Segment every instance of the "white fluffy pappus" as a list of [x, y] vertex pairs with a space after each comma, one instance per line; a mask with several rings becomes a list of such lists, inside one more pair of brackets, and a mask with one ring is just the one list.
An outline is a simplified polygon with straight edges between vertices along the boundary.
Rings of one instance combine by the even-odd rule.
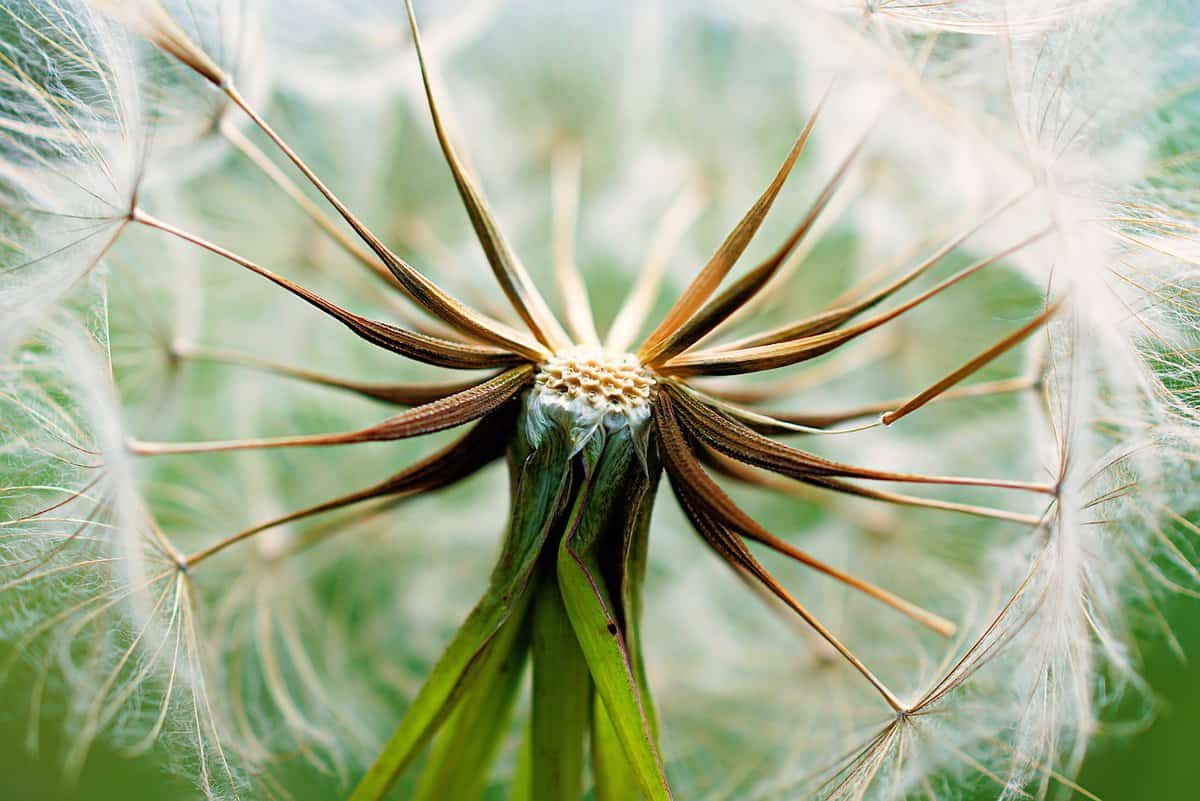
[[127, 34], [84, 3], [13, 2], [0, 9], [0, 189], [0, 251], [5, 259], [0, 275], [0, 352], [8, 351], [66, 291], [95, 266], [114, 241], [128, 213], [139, 177], [146, 130], [142, 100]]

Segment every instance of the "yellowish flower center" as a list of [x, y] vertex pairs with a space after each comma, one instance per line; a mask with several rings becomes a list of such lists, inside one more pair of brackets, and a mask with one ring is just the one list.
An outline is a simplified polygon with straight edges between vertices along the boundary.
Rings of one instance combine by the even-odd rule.
[[535, 378], [536, 386], [544, 392], [560, 394], [566, 402], [583, 402], [600, 411], [624, 414], [649, 406], [655, 381], [653, 374], [631, 353], [610, 353], [599, 348], [579, 346], [556, 354], [542, 364]]

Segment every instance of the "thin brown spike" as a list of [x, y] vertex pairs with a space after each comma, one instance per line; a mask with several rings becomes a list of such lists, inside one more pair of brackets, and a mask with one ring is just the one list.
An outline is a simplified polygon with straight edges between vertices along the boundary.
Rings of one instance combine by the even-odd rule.
[[680, 296], [659, 325], [639, 348], [638, 355], [644, 362], [648, 354], [652, 354], [690, 318], [694, 315], [716, 290], [754, 237], [787, 179], [805, 143], [809, 128], [805, 128], [797, 138], [784, 161], [771, 182], [722, 243], [717, 250]]
[[[408, 297], [399, 281], [377, 256], [341, 229], [259, 148], [226, 117], [219, 124], [220, 133], [250, 162], [295, 203], [297, 207], [346, 253], [382, 281], [395, 288]], [[463, 334], [438, 320], [427, 318], [423, 319], [395, 297], [395, 313], [403, 322], [417, 331], [457, 341]]]
[[664, 460], [673, 482], [679, 484], [676, 491], [687, 493], [694, 505], [718, 524], [741, 536], [764, 545], [883, 603], [944, 636], [953, 636], [957, 627], [951, 622], [866, 581], [833, 567], [773, 535], [746, 514], [705, 472], [689, 446], [675, 416], [671, 413], [669, 397], [659, 401], [667, 408], [656, 418], [663, 444]]
[[[717, 331], [732, 315], [755, 297], [770, 283], [789, 256], [809, 233], [831, 200], [866, 143], [865, 133], [846, 156], [817, 196], [809, 210], [781, 246], [766, 260], [750, 271], [689, 319], [659, 345], [646, 351], [643, 358], [649, 365], [664, 362]], [[828, 96], [828, 90], [812, 114], [801, 135], [801, 149], [806, 142]]]
[[855, 433], [878, 427], [883, 424], [878, 421], [860, 423], [841, 428], [834, 428], [832, 423], [818, 416], [813, 416], [820, 425], [810, 425], [806, 414], [781, 415], [745, 408], [736, 404], [706, 395], [689, 387], [688, 391], [708, 405], [732, 419], [744, 424], [753, 431], [777, 436], [790, 434], [829, 435]]
[[[902, 711], [904, 707], [896, 696], [867, 668], [865, 664], [806, 608], [795, 599], [755, 558], [741, 541], [716, 522], [698, 505], [695, 493], [689, 492], [686, 484], [678, 481], [672, 476], [671, 485], [681, 506], [698, 533], [711, 548], [737, 570], [742, 570], [754, 578], [801, 618], [875, 688], [893, 710]], [[660, 403], [654, 406], [655, 419], [660, 428], [672, 425], [665, 419], [673, 414], [669, 404]], [[664, 451], [687, 446], [678, 440], [668, 443], [665, 435], [663, 441]], [[664, 456], [669, 472], [677, 461], [673, 454]]]
[[903, 705], [890, 689], [843, 643], [814, 615], [788, 592], [753, 556], [740, 541], [714, 525], [683, 498], [677, 494], [680, 503], [693, 525], [709, 545], [732, 566], [743, 569], [795, 613], [838, 652], [851, 666], [871, 684], [893, 710], [898, 712], [903, 710]]
[[[719, 396], [720, 408], [760, 433], [779, 435], [796, 431], [796, 426], [818, 430], [854, 420], [884, 415], [908, 402], [906, 398], [877, 402], [830, 411], [796, 412], [771, 410], [767, 411], [741, 409]], [[1024, 376], [949, 388], [927, 402], [940, 402], [1000, 395], [1032, 389], [1039, 384], [1037, 377]]]
[[522, 333], [485, 316], [456, 299], [395, 254], [353, 214], [287, 143], [248, 102], [231, 83], [223, 86], [226, 94], [284, 154], [333, 207], [378, 257], [398, 281], [406, 295], [427, 312], [470, 337], [504, 347], [531, 359], [540, 360], [547, 355], [545, 349]]
[[172, 343], [172, 355], [178, 358], [195, 361], [201, 361], [245, 367], [309, 383], [350, 392], [383, 402], [406, 406], [421, 405], [463, 391], [479, 383], [481, 379], [444, 383], [390, 383], [360, 382], [340, 378], [304, 368], [278, 363], [251, 355], [228, 350], [202, 347], [183, 342]]
[[[191, 568], [229, 547], [275, 527], [370, 500], [385, 497], [407, 497], [436, 490], [458, 482], [501, 457], [506, 446], [504, 433], [511, 422], [512, 415], [500, 410], [488, 416], [457, 441], [380, 483], [269, 520], [238, 532], [184, 558], [181, 564]], [[503, 420], [493, 419], [496, 415], [505, 416]]]
[[511, 364], [522, 360], [517, 354], [489, 346], [447, 341], [429, 335], [419, 334], [365, 318], [341, 308], [321, 296], [226, 249], [154, 217], [135, 207], [131, 219], [136, 222], [157, 229], [207, 250], [267, 279], [302, 299], [345, 325], [361, 338], [374, 344], [418, 361], [455, 369], [483, 369]]
[[[722, 328], [731, 331], [734, 327], [755, 319], [767, 319], [775, 313], [787, 314], [794, 309], [794, 294], [786, 291], [787, 282], [793, 278], [829, 232], [864, 193], [864, 186], [869, 184], [869, 170], [865, 179], [850, 186], [844, 180], [840, 190], [835, 193], [809, 231], [787, 257], [769, 281], [766, 287], [737, 308], [722, 324]], [[852, 285], [843, 294], [853, 292], [862, 286]], [[869, 276], [863, 276], [862, 285], [867, 285]], [[879, 275], [888, 274], [881, 267]], [[712, 341], [715, 336], [709, 336], [704, 341]], [[715, 341], [713, 347], [720, 347]]]
[[891, 281], [856, 299], [849, 299], [859, 294], [851, 290], [848, 298], [835, 300], [830, 308], [814, 316], [759, 334], [721, 345], [716, 350], [735, 350], [777, 343], [830, 331], [887, 299], [923, 275], [990, 222], [994, 220], [1019, 203], [1029, 192], [1025, 190], [1011, 198], [950, 238], [915, 266]]
[[530, 382], [533, 366], [526, 365], [511, 369], [496, 377], [457, 394], [413, 408], [367, 428], [342, 433], [289, 436], [273, 438], [203, 442], [159, 443], [134, 440], [127, 445], [133, 454], [146, 456], [223, 452], [227, 451], [299, 447], [331, 446], [405, 439], [451, 428], [479, 418], [496, 409], [513, 397]]
[[913, 298], [888, 311], [849, 327], [777, 343], [731, 350], [710, 350], [680, 355], [657, 368], [659, 372], [675, 375], [711, 375], [738, 374], [773, 369], [811, 359], [833, 350], [921, 305], [981, 270], [1034, 243], [1050, 233], [1052, 229], [1045, 229], [1020, 242], [967, 267]]
[[831, 493], [818, 486], [785, 478], [766, 471], [749, 467], [726, 456], [701, 443], [696, 443], [695, 452], [701, 463], [717, 474], [750, 487], [755, 487], [779, 493], [802, 501], [806, 504], [826, 510], [838, 519], [842, 520], [866, 533], [886, 538], [896, 530], [897, 519], [890, 509], [848, 503], [846, 499], [836, 493]]
[[952, 387], [984, 366], [1018, 345], [1035, 332], [1044, 327], [1049, 320], [1062, 306], [1061, 301], [1050, 306], [1028, 323], [982, 352], [958, 368], [954, 370], [894, 410], [883, 414], [881, 421], [886, 425], [890, 425], [940, 396]]
[[489, 282], [477, 282], [469, 268], [462, 263], [461, 255], [443, 239], [429, 221], [409, 214], [398, 217], [393, 222], [397, 234], [403, 242], [427, 254], [432, 266], [451, 283], [461, 285], [469, 303], [487, 316], [511, 327], [523, 325], [505, 297], [498, 298], [491, 292], [492, 286]]
[[678, 412], [690, 435], [728, 456], [744, 463], [802, 481], [832, 478], [856, 478], [877, 481], [987, 487], [1018, 490], [1053, 495], [1058, 491], [1056, 485], [1014, 480], [902, 473], [848, 465], [792, 448], [762, 435], [703, 403], [672, 382], [662, 384], [662, 393], [669, 393]]
[[237, 150], [297, 205], [303, 213], [348, 254], [378, 277], [393, 286], [400, 287], [399, 282], [375, 254], [350, 237], [331, 220], [283, 171], [234, 124], [226, 116], [219, 124], [220, 133]]
[[[807, 365], [795, 374], [768, 381], [747, 382], [736, 377], [692, 380], [687, 383], [704, 394], [728, 402], [745, 405], [755, 405], [789, 397], [822, 385], [859, 369], [876, 363], [896, 354], [902, 347], [902, 337], [885, 328], [880, 336], [865, 340], [843, 351], [835, 352], [826, 359]], [[894, 409], [894, 403], [886, 407]]]
[[411, 0], [404, 0], [427, 102], [437, 138], [473, 227], [494, 274], [514, 308], [540, 343], [554, 352], [570, 344], [570, 339], [557, 321], [504, 236], [490, 211], [481, 191], [456, 152], [448, 137], [434, 94], [420, 34]]
[[835, 479], [814, 478], [801, 481], [780, 476], [767, 471], [750, 467], [709, 448], [700, 449], [701, 461], [723, 475], [743, 483], [798, 497], [810, 502], [815, 501], [814, 494], [826, 491], [902, 506], [952, 512], [977, 517], [1007, 521], [1029, 526], [1038, 526], [1044, 521], [1042, 516], [1021, 513], [997, 508], [958, 503], [874, 489]]
[[846, 481], [834, 479], [812, 479], [809, 483], [813, 486], [819, 487], [845, 494], [902, 506], [950, 512], [976, 517], [1012, 522], [1031, 527], [1040, 526], [1045, 520], [1044, 516], [1017, 512], [996, 508], [920, 497], [859, 486]]

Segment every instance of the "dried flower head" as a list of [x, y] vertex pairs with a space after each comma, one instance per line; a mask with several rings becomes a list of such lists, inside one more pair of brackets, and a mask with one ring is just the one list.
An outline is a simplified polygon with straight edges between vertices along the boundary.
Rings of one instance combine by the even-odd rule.
[[[0, 586], [10, 673], [24, 657], [51, 660], [34, 684], [31, 741], [54, 674], [69, 688], [67, 769], [78, 773], [95, 738], [108, 733], [136, 754], [163, 744], [208, 798], [386, 797], [473, 799], [500, 783], [519, 801], [664, 799], [943, 799], [980, 778], [1005, 800], [1070, 792], [1111, 681], [1137, 683], [1129, 610], [1151, 611], [1158, 588], [1195, 592], [1198, 423], [1195, 179], [1195, 13], [1170, 3], [1054, 2], [587, 4], [547, 13], [531, 0], [438, 5], [425, 43], [412, 4], [19, 0], [0, 11], [0, 198], [10, 213], [1, 231]], [[663, 476], [676, 503], [655, 502]], [[507, 490], [489, 467], [506, 463]], [[538, 287], [552, 274], [555, 303]]]

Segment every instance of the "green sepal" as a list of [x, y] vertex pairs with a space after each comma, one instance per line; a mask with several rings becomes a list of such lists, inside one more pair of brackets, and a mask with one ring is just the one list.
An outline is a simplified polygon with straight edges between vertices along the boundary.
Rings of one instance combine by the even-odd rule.
[[534, 601], [532, 653], [533, 658], [532, 716], [530, 732], [531, 760], [531, 801], [582, 801], [584, 786], [584, 746], [589, 727], [592, 685], [588, 667], [563, 604], [557, 582], [552, 571], [543, 582]]
[[594, 792], [595, 801], [640, 801], [643, 797], [639, 780], [620, 740], [602, 700], [597, 696], [593, 705], [592, 728], [592, 765], [595, 785]]
[[530, 613], [511, 616], [505, 621], [480, 660], [476, 678], [463, 694], [454, 711], [438, 733], [412, 801], [473, 801], [482, 795], [495, 754], [509, 723], [511, 710], [521, 682], [530, 642]]
[[620, 579], [625, 640], [638, 686], [641, 691], [644, 709], [650, 723], [655, 742], [659, 741], [659, 721], [646, 675], [644, 651], [641, 639], [641, 624], [643, 604], [643, 592], [648, 560], [649, 530], [653, 508], [653, 502], [662, 468], [652, 460], [645, 462], [648, 480], [637, 487], [639, 496], [628, 501], [637, 510], [636, 515], [630, 518], [624, 530]]
[[600, 542], [616, 547], [628, 526], [630, 513], [640, 517], [643, 498], [650, 482], [637, 462], [638, 454], [628, 428], [610, 432], [599, 459], [584, 462], [586, 474], [557, 556], [558, 580], [566, 610], [613, 729], [644, 797], [650, 801], [667, 801], [671, 796], [656, 742], [654, 728], [625, 637], [623, 612], [615, 605], [598, 556]]
[[[642, 703], [655, 744], [659, 743], [658, 718], [646, 676], [644, 653], [640, 635], [642, 592], [646, 571], [649, 527], [654, 494], [661, 471], [639, 451], [639, 457], [650, 479], [638, 489], [641, 497], [628, 499], [629, 505], [637, 509], [637, 514], [629, 519], [624, 532], [620, 576], [625, 643]], [[637, 777], [624, 751], [610, 717], [602, 702], [597, 698], [594, 708], [592, 738], [592, 760], [596, 801], [638, 801], [642, 798]]]
[[350, 796], [350, 801], [381, 801], [401, 773], [421, 751], [480, 673], [484, 653], [508, 618], [522, 615], [532, 595], [531, 577], [550, 530], [565, 504], [570, 481], [567, 439], [552, 429], [543, 433], [536, 448], [528, 449], [517, 443], [510, 454], [514, 472], [518, 472], [508, 530], [488, 588], [455, 635], [385, 747]]

